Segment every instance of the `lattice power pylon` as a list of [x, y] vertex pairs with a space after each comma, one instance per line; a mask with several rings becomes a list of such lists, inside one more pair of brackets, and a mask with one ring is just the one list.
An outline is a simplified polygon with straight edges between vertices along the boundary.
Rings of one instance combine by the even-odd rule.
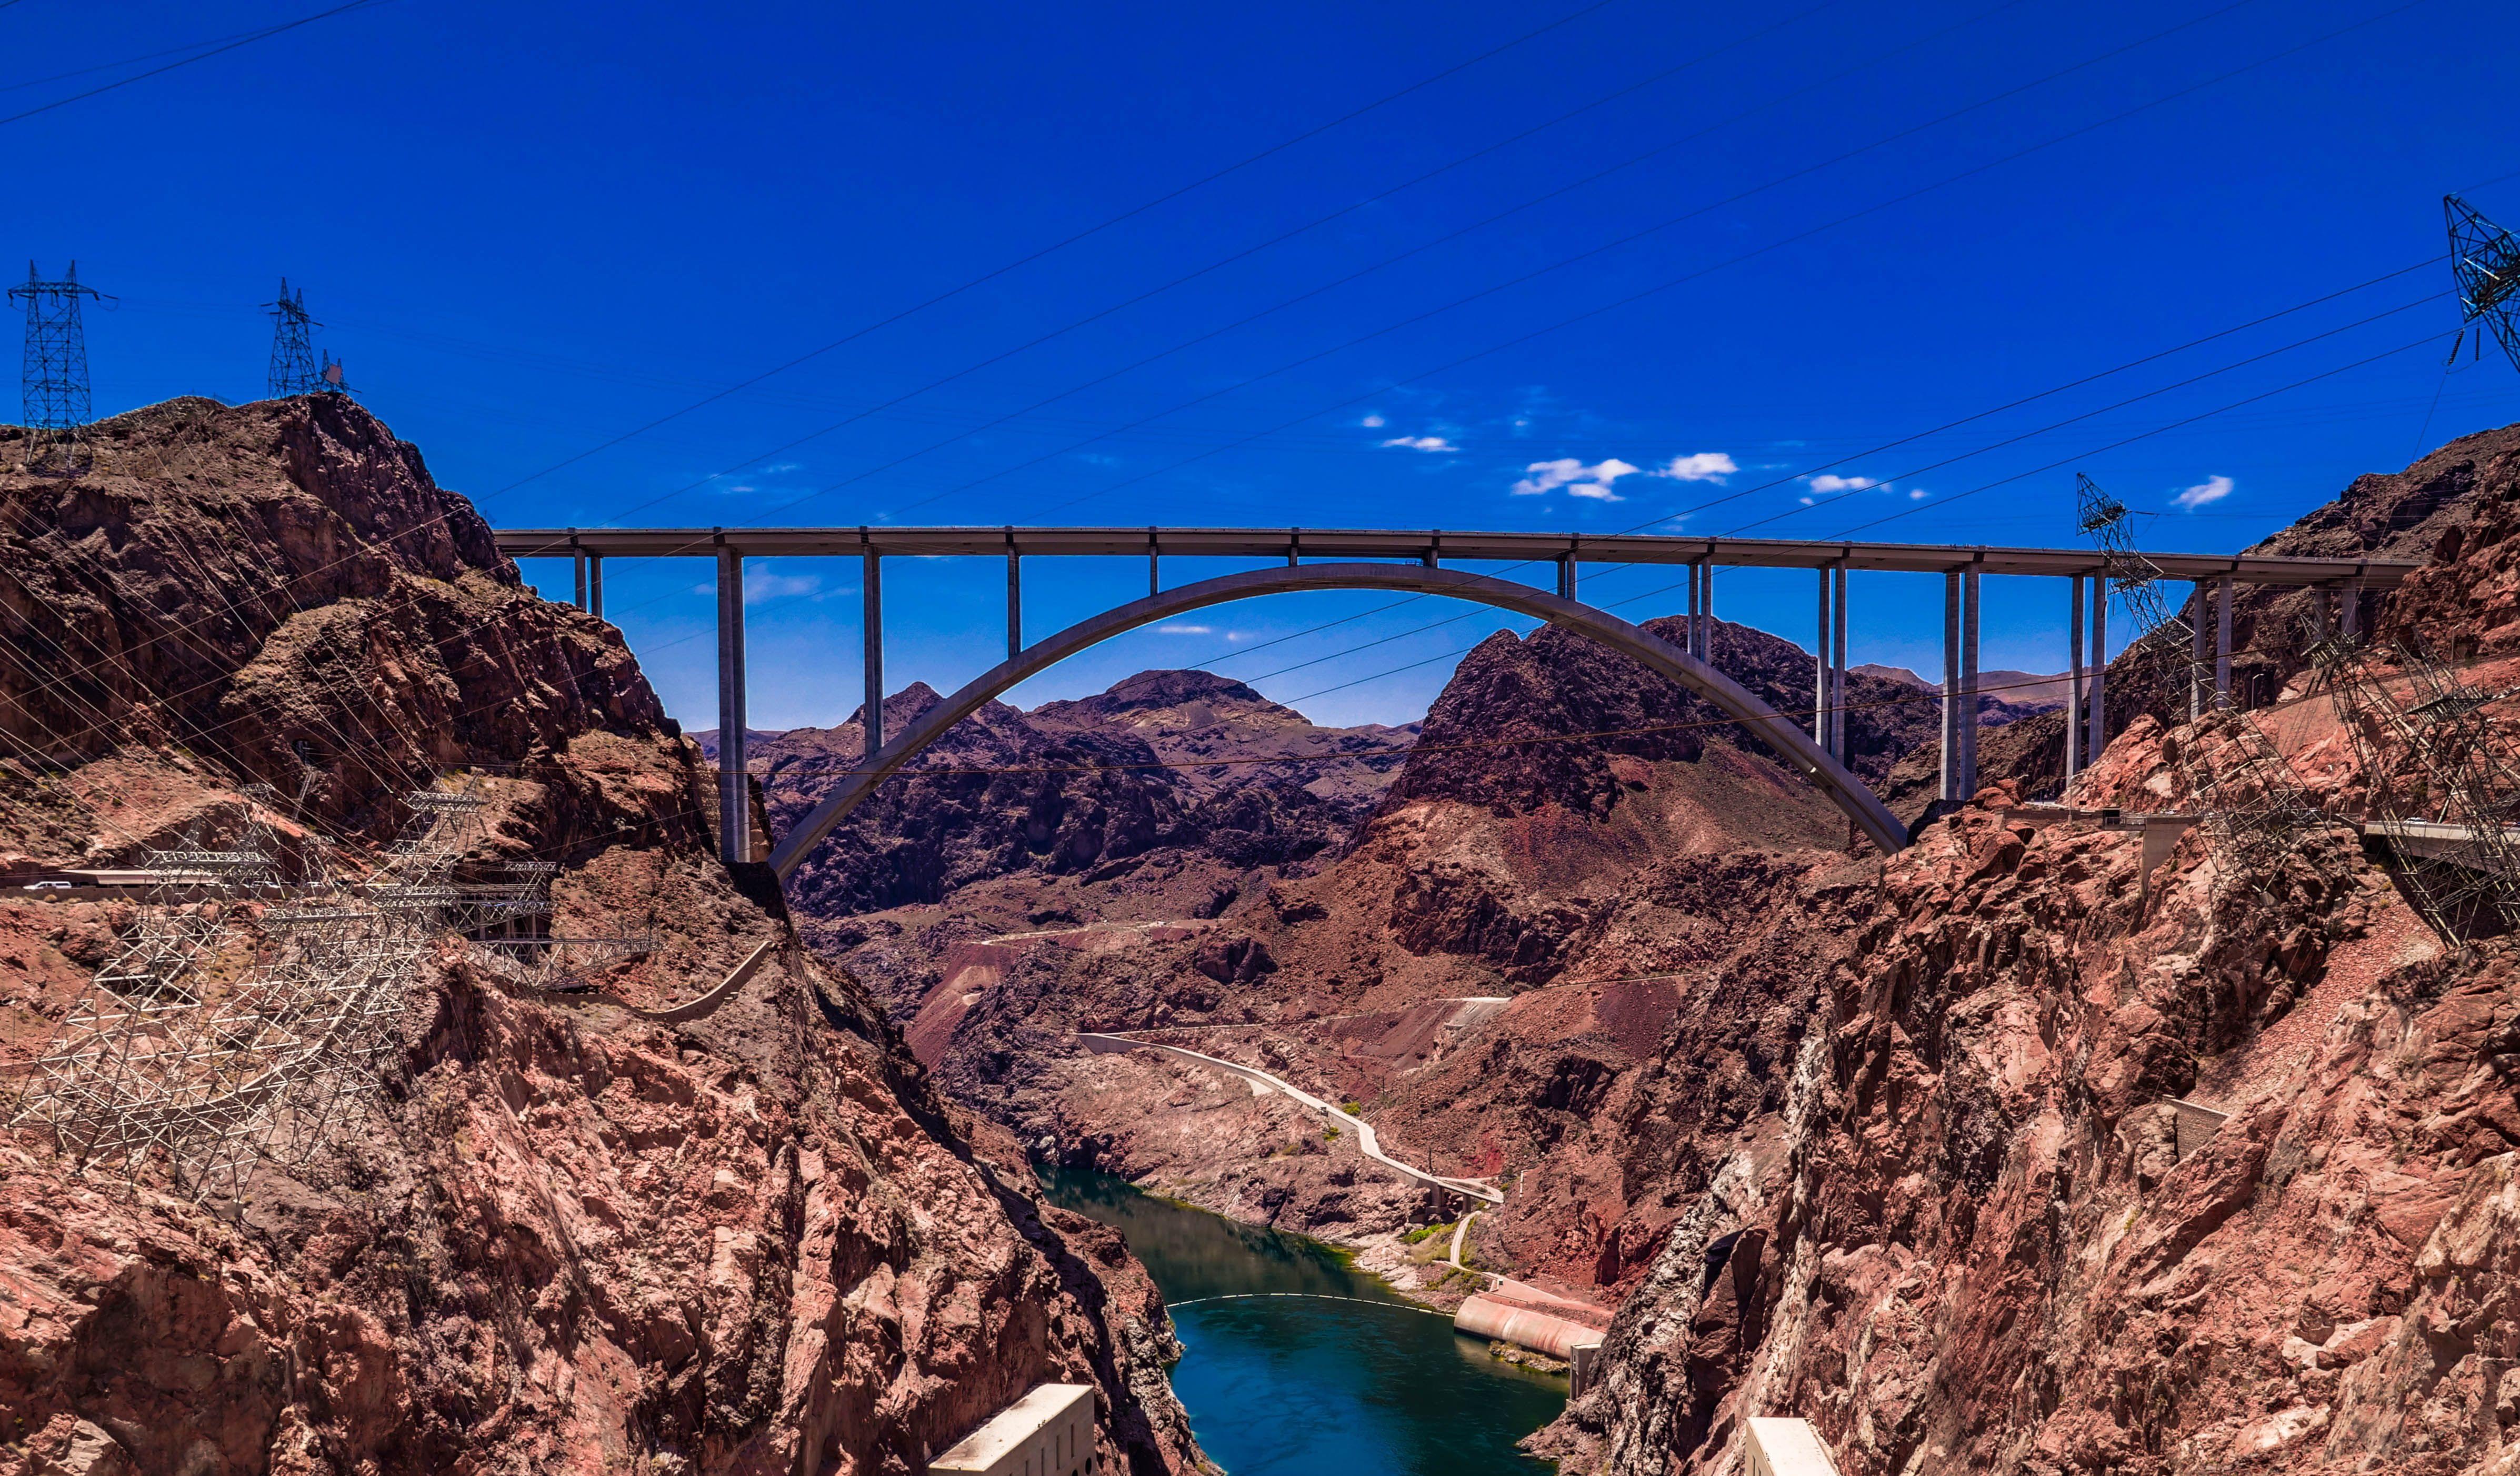
[[[2464, 325], [2478, 325], [2479, 350], [2487, 328], [2491, 330], [2516, 368], [2520, 368], [2520, 241], [2474, 210], [2454, 194], [2443, 199], [2452, 264], [2461, 302]], [[2459, 346], [2454, 342], [2451, 357], [2455, 357]]]
[[311, 330], [319, 326], [305, 311], [302, 287], [292, 295], [284, 277], [277, 301], [263, 305], [275, 321], [275, 331], [267, 376], [269, 395], [276, 398], [313, 393], [325, 387], [311, 339]]
[[2455, 948], [2481, 926], [2520, 933], [2520, 760], [2510, 737], [2484, 710], [2495, 698], [2406, 642], [2387, 651], [2344, 635], [2326, 635], [2312, 647], [2312, 656], [2367, 781], [2366, 832], [2384, 836], [2400, 859], [2407, 888], [2435, 930]]
[[431, 938], [549, 905], [517, 889], [478, 895], [450, 885], [454, 869], [480, 836], [478, 796], [430, 789], [407, 796], [414, 819], [367, 875], [284, 886], [270, 833], [257, 818], [233, 851], [178, 850], [150, 856], [156, 886], [123, 949], [103, 968], [35, 1067], [14, 1121], [51, 1128], [57, 1147], [80, 1169], [117, 1169], [130, 1179], [158, 1164], [191, 1195], [241, 1195], [257, 1162], [276, 1152], [306, 1152], [326, 1141], [345, 1102], [371, 1086], [410, 981]]
[[264, 305], [275, 321], [275, 332], [267, 377], [268, 393], [274, 398], [328, 392], [350, 394], [342, 365], [328, 354], [318, 355], [313, 343], [311, 330], [323, 327], [305, 311], [302, 288], [292, 294], [284, 277], [278, 300]]
[[73, 261], [61, 281], [45, 282], [30, 260], [27, 281], [9, 290], [9, 298], [25, 302], [26, 319], [22, 376], [22, 415], [28, 430], [22, 465], [28, 471], [76, 471], [86, 465], [77, 432], [92, 419], [90, 383], [81, 311], [82, 297], [102, 299], [104, 294], [77, 283]]
[[2309, 798], [2280, 752], [2251, 717], [2235, 708], [2219, 687], [2216, 660], [2196, 656], [2196, 627], [2164, 598], [2162, 571], [2135, 547], [2127, 509], [2087, 476], [2078, 474], [2078, 511], [2082, 528], [2099, 548], [2107, 577], [2138, 622], [2138, 634], [2128, 649], [2159, 672], [2168, 693], [2190, 693], [2193, 738], [2170, 745], [2173, 764], [2201, 812], [2200, 823], [2231, 874], [2269, 875], [2308, 833], [2331, 823]]

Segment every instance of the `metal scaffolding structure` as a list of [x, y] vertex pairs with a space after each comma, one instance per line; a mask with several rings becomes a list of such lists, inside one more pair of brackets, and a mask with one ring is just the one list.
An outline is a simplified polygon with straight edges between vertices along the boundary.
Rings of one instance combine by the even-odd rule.
[[2134, 544], [2127, 509], [2087, 476], [2078, 474], [2078, 509], [2081, 527], [2102, 554], [2108, 583], [2137, 620], [2138, 635], [2127, 650], [2158, 673], [2166, 693], [2186, 694], [2193, 738], [2169, 745], [2172, 764], [2202, 813], [2202, 824], [2230, 875], [2271, 873], [2310, 831], [2332, 823], [2311, 799], [2272, 741], [2249, 715], [2235, 708], [2224, 687], [2222, 664], [2206, 650], [2202, 587], [2190, 617], [2185, 608], [2174, 610], [2162, 588], [2164, 575]]
[[79, 1170], [113, 1169], [132, 1179], [158, 1165], [190, 1196], [238, 1195], [264, 1157], [300, 1158], [326, 1141], [347, 1101], [372, 1087], [410, 981], [432, 939], [548, 913], [540, 875], [476, 891], [451, 883], [458, 865], [480, 837], [480, 796], [433, 789], [406, 795], [413, 819], [364, 876], [325, 875], [285, 883], [273, 835], [257, 811], [234, 850], [162, 850], [147, 858], [156, 880], [123, 947], [99, 973], [35, 1066], [13, 1123], [49, 1128], [60, 1152]]
[[2520, 757], [2510, 737], [2484, 710], [2498, 695], [2481, 691], [2408, 642], [2383, 649], [2346, 634], [2330, 634], [2315, 643], [2311, 654], [2367, 781], [2366, 833], [2383, 835], [2399, 858], [2406, 887], [2431, 926], [2456, 948], [2475, 930], [2520, 931]]

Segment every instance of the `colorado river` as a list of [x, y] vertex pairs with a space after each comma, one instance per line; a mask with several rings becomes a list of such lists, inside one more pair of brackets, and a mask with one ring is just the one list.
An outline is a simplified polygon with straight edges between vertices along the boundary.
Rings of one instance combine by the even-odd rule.
[[1169, 1303], [1185, 1355], [1171, 1381], [1207, 1454], [1234, 1476], [1532, 1476], [1552, 1467], [1518, 1454], [1514, 1443], [1558, 1414], [1566, 1396], [1566, 1379], [1528, 1372], [1490, 1359], [1485, 1344], [1455, 1334], [1449, 1318], [1415, 1307], [1319, 1242], [1247, 1226], [1149, 1197], [1111, 1176], [1045, 1170], [1042, 1179], [1052, 1201], [1120, 1229]]

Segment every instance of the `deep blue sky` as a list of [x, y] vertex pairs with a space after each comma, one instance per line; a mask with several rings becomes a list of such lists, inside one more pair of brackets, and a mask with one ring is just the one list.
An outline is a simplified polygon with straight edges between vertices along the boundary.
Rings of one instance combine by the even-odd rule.
[[[1128, 221], [621, 445], [528, 481], [539, 470], [1580, 10], [1507, 6], [527, 6], [391, 0], [5, 127], [18, 171], [5, 258], [63, 262], [121, 300], [89, 321], [99, 413], [184, 393], [259, 397], [278, 278], [298, 284], [366, 402], [502, 524], [1095, 521], [1625, 529], [1796, 471], [1891, 481], [1806, 513], [1807, 479], [1688, 514], [1686, 531], [1832, 536], [1898, 513], [1865, 537], [2069, 544], [2075, 467], [2152, 514], [2146, 541], [2171, 549], [2237, 548], [2425, 444], [2520, 418], [2520, 375], [2497, 358], [2447, 376], [2441, 193], [2519, 224], [2519, 137], [2507, 102], [2520, 8], [2463, 0], [2346, 0], [1681, 7], [1618, 0]], [[1028, 702], [1093, 689], [1146, 665], [1210, 664], [1329, 722], [1416, 717], [1474, 638], [1510, 621], [1423, 603], [1256, 650], [1253, 646], [1386, 601], [1312, 595], [1239, 606], [1098, 649], [1017, 694]], [[158, 62], [41, 80], [307, 15], [324, 5], [22, 2], [0, 10], [0, 113], [37, 105]], [[756, 727], [840, 721], [858, 691], [854, 568], [755, 564], [751, 709]], [[891, 677], [951, 688], [1000, 654], [1002, 568], [926, 561], [888, 571]], [[608, 603], [679, 716], [714, 722], [704, 565], [612, 565]], [[1855, 658], [1937, 669], [1936, 580], [1857, 575]], [[2060, 666], [2063, 594], [2051, 583], [1991, 582], [1986, 665]], [[2423, 270], [1934, 439], [1854, 454], [2429, 259]], [[1037, 564], [1026, 581], [1036, 633], [1125, 598], [1144, 568]], [[764, 453], [1343, 207], [1337, 220], [790, 449]], [[1809, 575], [1725, 573], [1718, 610], [1809, 642]], [[2412, 303], [2412, 309], [1955, 466], [1915, 469]], [[1638, 617], [1678, 608], [1669, 574], [1592, 570], [1586, 593]], [[2431, 335], [2444, 339], [2120, 449], [2096, 448]], [[1090, 388], [1087, 381], [1408, 250], [1407, 259]], [[1392, 187], [1710, 52], [1713, 58], [1385, 199]], [[1438, 246], [1437, 239], [1655, 149], [1655, 157]], [[1454, 301], [1672, 220], [1678, 223], [1456, 308]], [[2217, 79], [2359, 21], [2352, 33]], [[2184, 25], [2057, 80], [2048, 74]]]

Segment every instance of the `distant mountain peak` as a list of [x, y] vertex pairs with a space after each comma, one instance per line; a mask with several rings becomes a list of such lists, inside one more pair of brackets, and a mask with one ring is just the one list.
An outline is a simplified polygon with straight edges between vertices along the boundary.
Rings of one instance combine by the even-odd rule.
[[1279, 706], [1244, 683], [1199, 669], [1153, 669], [1137, 673], [1118, 682], [1098, 696], [1081, 699], [1104, 713], [1114, 714], [1131, 711], [1176, 707], [1194, 701], [1241, 703], [1269, 707]]

